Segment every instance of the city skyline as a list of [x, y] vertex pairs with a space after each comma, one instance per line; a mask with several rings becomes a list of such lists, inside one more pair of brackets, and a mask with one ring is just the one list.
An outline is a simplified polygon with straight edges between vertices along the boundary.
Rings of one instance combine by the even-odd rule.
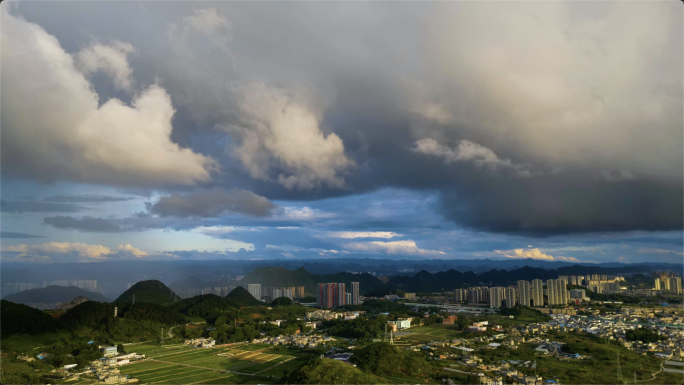
[[682, 16], [679, 2], [419, 3], [244, 3], [230, 2], [114, 3], [102, 2], [58, 3], [7, 1], [0, 8], [2, 23], [2, 261], [28, 263], [163, 260], [388, 258], [393, 259], [528, 259], [576, 263], [681, 263], [684, 253], [683, 197]]

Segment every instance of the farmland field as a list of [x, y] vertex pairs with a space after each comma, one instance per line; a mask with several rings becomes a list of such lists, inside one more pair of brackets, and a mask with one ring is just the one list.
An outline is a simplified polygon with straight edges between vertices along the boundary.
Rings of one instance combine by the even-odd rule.
[[[170, 346], [162, 350], [158, 347], [148, 347], [135, 350], [152, 358], [143, 362], [125, 366], [121, 368], [121, 373], [130, 375], [139, 379], [141, 383], [152, 384], [179, 384], [202, 383], [212, 384], [227, 383], [267, 383], [275, 381], [277, 377], [282, 376], [283, 370], [290, 370], [300, 366], [303, 361], [293, 360], [292, 356], [263, 353], [269, 346], [255, 345], [245, 350], [246, 346], [242, 346], [238, 349], [232, 348], [200, 349], [185, 349], [181, 346], [177, 347]], [[261, 373], [271, 371], [267, 376]], [[289, 362], [297, 361], [294, 366]]]

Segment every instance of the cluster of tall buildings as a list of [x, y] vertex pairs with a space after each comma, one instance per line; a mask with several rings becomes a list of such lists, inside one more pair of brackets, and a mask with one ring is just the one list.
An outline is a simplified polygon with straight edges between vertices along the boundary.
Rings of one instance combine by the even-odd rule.
[[516, 286], [502, 287], [470, 287], [466, 289], [455, 289], [453, 292], [453, 301], [458, 302], [481, 303], [489, 303], [491, 308], [512, 307], [518, 304], [535, 307], [543, 307], [545, 304], [545, 294], [549, 305], [562, 305], [567, 303], [571, 298], [570, 293], [567, 289], [567, 283], [566, 279], [546, 280], [547, 289], [544, 289], [544, 281], [536, 279], [531, 282], [523, 280], [519, 280]]
[[682, 281], [681, 277], [677, 277], [671, 276], [673, 277], [661, 277], [655, 278], [654, 289], [656, 290], [670, 292], [674, 294], [682, 294]]
[[186, 298], [190, 298], [195, 296], [208, 294], [212, 294], [223, 297], [227, 296], [236, 286], [228, 286], [226, 287], [206, 287], [201, 289], [197, 289], [177, 290], [178, 296], [184, 299]]
[[317, 286], [317, 305], [324, 308], [332, 308], [345, 305], [359, 305], [359, 282], [351, 282], [350, 292], [347, 292], [347, 288], [345, 283], [319, 283]]
[[271, 300], [282, 297], [286, 297], [291, 299], [296, 298], [301, 298], [305, 297], [305, 291], [304, 286], [288, 287], [266, 287], [259, 284], [247, 284], [247, 289], [250, 294], [256, 299], [261, 300], [266, 297], [269, 297]]

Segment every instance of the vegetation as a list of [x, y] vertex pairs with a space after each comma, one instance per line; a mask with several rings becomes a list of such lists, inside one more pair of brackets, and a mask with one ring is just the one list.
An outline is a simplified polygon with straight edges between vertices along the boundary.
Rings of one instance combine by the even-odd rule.
[[626, 339], [632, 341], [640, 341], [646, 343], [651, 342], [655, 342], [659, 341], [663, 339], [658, 333], [652, 330], [644, 328], [640, 328], [633, 330], [628, 330], [626, 333]]
[[227, 295], [225, 299], [237, 306], [256, 306], [263, 305], [263, 303], [252, 296], [244, 287], [238, 286]]
[[350, 361], [357, 365], [357, 367], [365, 372], [385, 377], [393, 377], [397, 376], [406, 377], [410, 377], [414, 379], [429, 379], [432, 373], [433, 369], [425, 354], [401, 349], [387, 343], [375, 343], [355, 352]]
[[0, 306], [1, 310], [0, 315], [0, 326], [3, 339], [15, 334], [36, 334], [46, 332], [53, 332], [63, 328], [63, 324], [57, 319], [39, 310], [34, 309], [25, 305], [18, 304], [5, 300], [0, 300]]
[[273, 306], [288, 306], [293, 304], [293, 302], [290, 298], [284, 297], [280, 297], [275, 299], [274, 299], [271, 304]]
[[60, 303], [69, 301], [77, 297], [82, 296], [94, 301], [103, 302], [109, 302], [110, 300], [99, 293], [92, 292], [73, 286], [67, 286], [69, 287], [52, 285], [44, 288], [32, 289], [9, 295], [3, 299], [16, 303], [28, 304], [31, 303]]
[[364, 317], [360, 317], [350, 321], [338, 320], [329, 320], [323, 322], [323, 327], [330, 335], [349, 338], [357, 339], [361, 341], [367, 341], [378, 336], [384, 332], [388, 318], [382, 315], [372, 319]]
[[179, 300], [181, 298], [159, 280], [149, 280], [143, 281], [137, 283], [120, 295], [114, 302], [119, 303], [133, 303], [133, 297], [135, 294], [135, 303], [144, 302], [162, 305], [172, 303]]
[[200, 317], [208, 321], [213, 322], [219, 317], [223, 316], [230, 318], [235, 318], [235, 312], [237, 305], [228, 300], [213, 294], [207, 294], [184, 299], [169, 306], [169, 308], [190, 317]]
[[517, 305], [511, 308], [501, 308], [499, 314], [506, 316], [513, 316], [516, 318], [520, 318], [524, 319], [528, 321], [537, 322], [542, 322], [547, 321], [552, 318], [542, 313], [538, 310], [525, 306], [521, 305]]
[[371, 384], [388, 383], [383, 379], [378, 377], [370, 373], [365, 373], [359, 369], [345, 363], [330, 359], [324, 358], [313, 358], [290, 375], [284, 382], [287, 384]]

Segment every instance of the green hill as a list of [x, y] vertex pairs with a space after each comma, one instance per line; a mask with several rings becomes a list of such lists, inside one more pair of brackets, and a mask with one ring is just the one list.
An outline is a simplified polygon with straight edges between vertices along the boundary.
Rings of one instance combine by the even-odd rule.
[[232, 302], [222, 297], [210, 294], [184, 299], [169, 306], [169, 308], [191, 317], [200, 317], [209, 320], [214, 320], [220, 316], [233, 312], [237, 306]]
[[3, 339], [15, 334], [37, 334], [45, 332], [53, 332], [63, 328], [63, 324], [57, 319], [43, 312], [21, 304], [17, 304], [3, 299], [0, 303], [0, 325], [1, 335]]
[[133, 295], [135, 295], [135, 302], [145, 302], [163, 305], [172, 303], [180, 300], [180, 297], [160, 281], [156, 280], [150, 280], [146, 281], [142, 281], [137, 283], [118, 297], [114, 302], [119, 303], [133, 303]]
[[[120, 321], [125, 321], [130, 324], [141, 323], [159, 323], [169, 325], [174, 325], [186, 322], [186, 318], [175, 310], [169, 307], [146, 302], [138, 302], [136, 298], [136, 304], [124, 303], [100, 303], [91, 301], [80, 304], [67, 311], [60, 319], [64, 324], [75, 330], [85, 327], [93, 329], [98, 329], [103, 326], [110, 326], [114, 323]], [[114, 317], [114, 308], [117, 307], [117, 318]]]
[[79, 296], [86, 297], [92, 301], [103, 302], [110, 302], [110, 300], [99, 293], [92, 292], [73, 286], [57, 286], [54, 285], [43, 288], [26, 290], [18, 293], [6, 296], [4, 299], [15, 303], [27, 304], [40, 303], [60, 303], [67, 302]]
[[227, 295], [225, 299], [237, 306], [254, 306], [263, 305], [263, 303], [257, 299], [252, 296], [244, 287], [238, 286]]
[[311, 360], [292, 373], [284, 382], [287, 384], [375, 384], [388, 383], [387, 381], [370, 373], [366, 373], [355, 367], [346, 363], [326, 358], [316, 358]]
[[432, 382], [430, 376], [433, 371], [430, 361], [428, 361], [427, 356], [421, 353], [401, 349], [387, 343], [374, 343], [355, 352], [350, 359], [352, 363], [356, 364], [358, 368], [367, 373], [371, 373], [380, 376], [387, 376], [396, 377], [400, 376], [415, 379], [420, 378], [422, 382]]

